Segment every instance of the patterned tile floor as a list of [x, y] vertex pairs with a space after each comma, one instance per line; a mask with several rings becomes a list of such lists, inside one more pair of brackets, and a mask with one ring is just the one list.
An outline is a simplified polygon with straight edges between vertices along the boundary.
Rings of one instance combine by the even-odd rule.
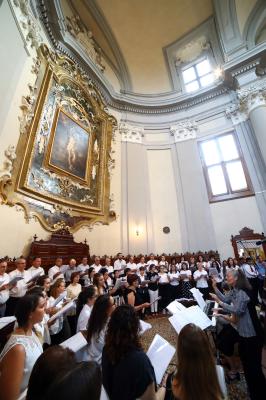
[[[146, 352], [155, 335], [157, 333], [159, 334], [172, 344], [172, 345], [176, 347], [176, 334], [174, 330], [169, 322], [167, 317], [162, 316], [162, 317], [155, 318], [146, 320], [152, 325], [152, 329], [146, 331], [142, 337], [142, 344]], [[248, 397], [247, 390], [245, 380], [243, 374], [241, 374], [241, 380], [231, 384], [227, 386], [228, 388], [228, 400], [249, 400], [249, 395]], [[176, 363], [175, 355], [172, 362]]]

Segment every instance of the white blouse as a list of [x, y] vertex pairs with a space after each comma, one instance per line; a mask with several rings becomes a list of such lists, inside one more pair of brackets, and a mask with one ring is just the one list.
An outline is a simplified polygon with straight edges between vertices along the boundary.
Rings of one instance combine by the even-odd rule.
[[191, 277], [192, 274], [190, 270], [181, 270], [180, 273], [180, 277], [183, 277], [182, 281], [184, 282], [188, 282], [190, 277]]
[[173, 286], [178, 286], [179, 284], [179, 272], [174, 273], [170, 273], [169, 271], [168, 276], [170, 280], [170, 285]]
[[[198, 270], [194, 272], [193, 276], [196, 281], [196, 287], [199, 288], [208, 288], [208, 283], [206, 279], [207, 277], [208, 279], [208, 275], [207, 271], [204, 270], [200, 271]], [[197, 280], [195, 279], [200, 278]]]
[[85, 304], [82, 309], [78, 318], [77, 327], [77, 333], [80, 331], [85, 331], [87, 328], [88, 322], [91, 314], [92, 308], [93, 307], [86, 304]]
[[0, 356], [0, 363], [5, 356], [14, 346], [19, 345], [23, 345], [25, 352], [25, 360], [24, 365], [23, 376], [22, 381], [20, 387], [20, 394], [27, 388], [30, 376], [34, 365], [39, 356], [42, 354], [43, 350], [40, 342], [36, 335], [35, 335], [33, 331], [31, 336], [12, 334], [10, 338], [6, 344]]

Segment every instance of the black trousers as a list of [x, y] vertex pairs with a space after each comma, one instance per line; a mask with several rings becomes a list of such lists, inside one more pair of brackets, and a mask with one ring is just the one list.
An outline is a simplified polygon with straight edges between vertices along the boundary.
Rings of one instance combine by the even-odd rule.
[[262, 345], [257, 337], [251, 337], [247, 338], [243, 337], [239, 337], [239, 353], [241, 361], [243, 366], [245, 377], [247, 384], [251, 400], [265, 400], [266, 388], [266, 383], [264, 375], [262, 369]]

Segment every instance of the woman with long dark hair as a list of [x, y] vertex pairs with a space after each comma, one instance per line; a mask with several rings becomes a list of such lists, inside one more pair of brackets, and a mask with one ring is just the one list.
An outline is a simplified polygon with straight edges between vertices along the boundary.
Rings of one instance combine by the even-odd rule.
[[101, 365], [102, 353], [105, 342], [105, 335], [107, 327], [108, 321], [115, 307], [114, 300], [111, 296], [106, 294], [104, 295], [100, 295], [96, 300], [93, 308], [91, 313], [88, 325], [87, 338], [88, 345], [86, 350], [87, 356], [85, 356], [85, 361], [95, 361]]
[[93, 284], [95, 287], [96, 288], [96, 292], [97, 296], [103, 295], [105, 292], [105, 284], [103, 275], [100, 273], [95, 273], [93, 277]]
[[156, 381], [153, 367], [149, 359], [142, 349], [139, 337], [139, 332], [140, 328], [138, 315], [132, 306], [128, 305], [121, 305], [112, 313], [106, 335], [106, 343], [103, 351], [102, 364], [103, 385], [108, 395], [110, 400], [116, 400], [120, 399], [127, 400], [133, 400], [137, 399], [144, 400], [160, 400], [164, 399], [165, 393], [165, 387], [161, 387], [156, 393]]
[[77, 319], [78, 317], [77, 324], [77, 332], [81, 331], [85, 331], [87, 328], [88, 323], [92, 310], [94, 304], [96, 299], [96, 292], [95, 288], [92, 284], [91, 286], [84, 288], [84, 290], [79, 294], [77, 306]]
[[40, 292], [27, 294], [18, 300], [15, 315], [17, 320], [18, 326], [12, 334], [5, 346], [0, 356], [0, 398], [6, 400], [16, 400], [24, 391], [27, 387], [32, 369], [36, 361], [42, 352], [42, 346], [34, 331], [34, 324], [41, 322], [43, 320], [45, 309], [45, 300]]
[[206, 334], [200, 328], [193, 324], [187, 324], [180, 332], [178, 336], [177, 353], [178, 365], [176, 373], [173, 375], [172, 384], [172, 391], [175, 399], [182, 400], [221, 400], [223, 397], [219, 383], [214, 359]]
[[139, 279], [138, 275], [134, 274], [129, 274], [127, 277], [127, 281], [129, 286], [125, 290], [125, 296], [124, 296], [126, 305], [127, 304], [129, 304], [134, 307], [136, 311], [141, 311], [146, 308], [150, 307], [150, 303], [146, 302], [145, 303], [137, 290], [137, 289], [139, 285]]
[[216, 294], [211, 294], [212, 298], [216, 301], [223, 310], [236, 316], [236, 321], [235, 325], [239, 335], [239, 354], [243, 366], [245, 377], [249, 391], [251, 400], [261, 400], [265, 398], [266, 388], [266, 384], [261, 365], [262, 359], [263, 333], [261, 325], [257, 315], [255, 306], [252, 302], [250, 297], [251, 287], [244, 274], [241, 270], [231, 270], [227, 272], [227, 283], [231, 286], [232, 290], [227, 295], [223, 295], [218, 289], [215, 281], [213, 278], [213, 287]]

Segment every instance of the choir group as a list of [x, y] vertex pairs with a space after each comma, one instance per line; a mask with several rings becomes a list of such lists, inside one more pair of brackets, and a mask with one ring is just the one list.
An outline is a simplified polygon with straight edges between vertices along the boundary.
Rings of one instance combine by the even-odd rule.
[[[197, 287], [205, 300], [212, 298], [219, 304], [216, 310], [217, 328], [216, 345], [229, 366], [227, 377], [229, 383], [239, 378], [239, 369], [243, 369], [251, 400], [261, 400], [266, 392], [261, 363], [262, 348], [264, 339], [262, 325], [258, 317], [258, 308], [264, 299], [266, 263], [260, 256], [255, 262], [250, 258], [237, 260], [230, 258], [221, 263], [212, 256], [207, 261], [201, 256], [187, 260], [183, 257], [178, 264], [174, 258], [169, 265], [163, 254], [158, 261], [152, 253], [147, 261], [143, 256], [137, 265], [131, 255], [127, 264], [122, 254], [118, 253], [113, 266], [110, 258], [105, 258], [105, 265], [101, 265], [100, 257], [95, 257], [93, 265], [88, 265], [88, 258], [84, 257], [78, 266], [73, 257], [66, 266], [58, 257], [46, 276], [40, 257], [35, 257], [30, 268], [26, 269], [26, 261], [23, 257], [16, 260], [16, 269], [6, 274], [7, 264], [5, 260], [0, 261], [0, 322], [15, 317], [15, 329], [0, 353], [0, 399], [7, 400], [25, 399], [29, 400], [40, 399], [90, 399], [131, 400], [138, 399], [221, 400], [224, 395], [218, 382], [213, 355], [205, 333], [193, 324], [186, 325], [178, 335], [177, 348], [178, 367], [171, 377], [165, 376], [160, 385], [156, 385], [153, 366], [141, 347], [139, 336], [140, 330], [140, 319], [154, 318], [167, 313], [167, 305], [175, 300], [190, 302], [193, 298], [190, 288]], [[87, 341], [86, 347], [75, 353], [58, 345], [81, 331]], [[190, 384], [194, 378], [198, 381], [196, 386]], [[236, 344], [240, 361], [236, 356]]]

